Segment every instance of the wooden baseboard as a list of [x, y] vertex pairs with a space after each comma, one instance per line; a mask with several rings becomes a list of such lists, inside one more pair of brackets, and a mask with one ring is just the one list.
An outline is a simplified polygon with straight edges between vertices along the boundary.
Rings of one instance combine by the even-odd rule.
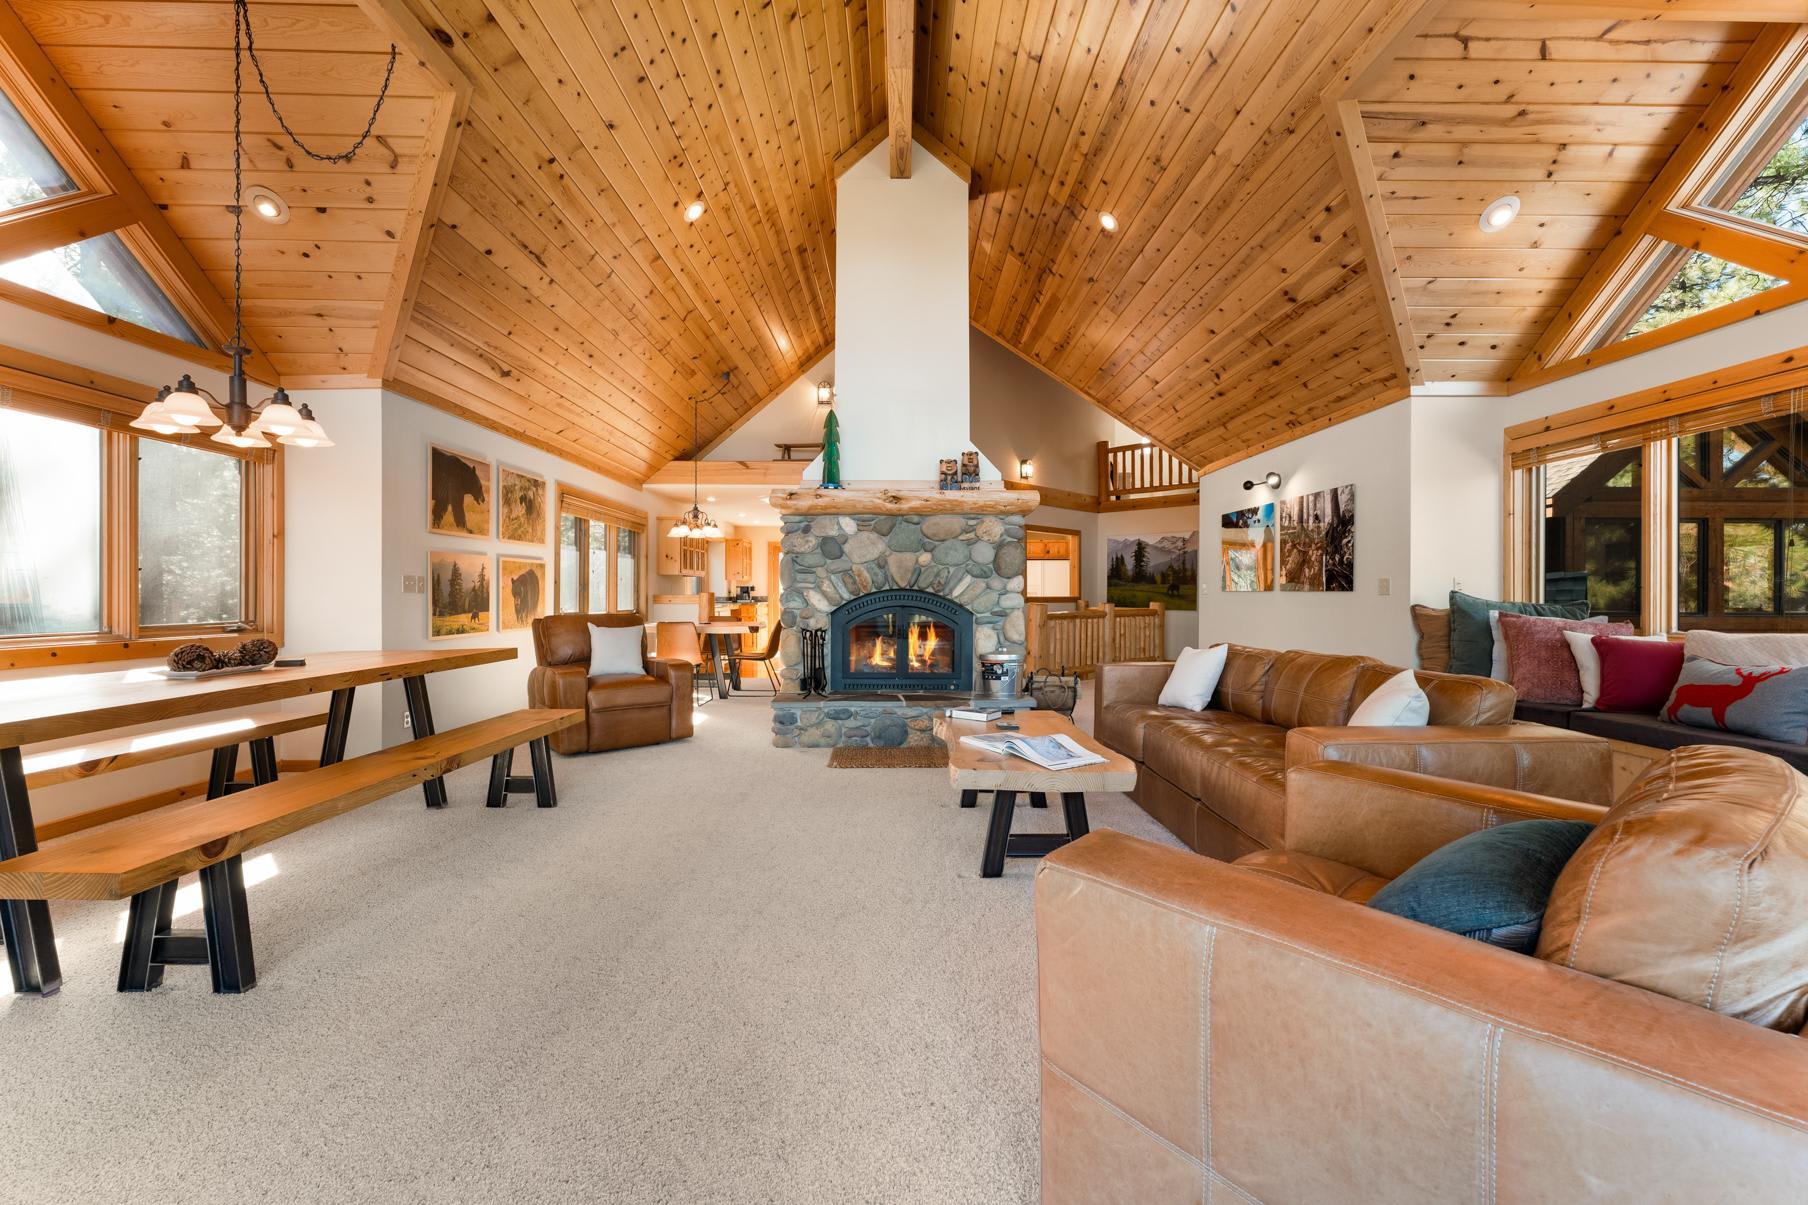
[[[46, 841], [133, 816], [188, 799], [205, 797], [208, 784], [202, 781], [163, 790], [132, 799], [43, 822], [37, 825], [37, 837], [40, 842]], [[278, 768], [281, 773], [303, 772], [319, 767], [316, 759], [279, 760]], [[250, 771], [244, 770], [237, 775], [237, 781], [250, 781]]]

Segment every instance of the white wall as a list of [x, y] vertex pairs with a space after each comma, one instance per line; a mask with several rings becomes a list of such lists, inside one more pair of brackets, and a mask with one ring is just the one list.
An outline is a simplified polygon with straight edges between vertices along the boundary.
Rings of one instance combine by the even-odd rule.
[[970, 330], [971, 400], [971, 434], [976, 447], [1007, 477], [1017, 478], [1020, 459], [1031, 459], [1035, 468], [1034, 484], [1090, 495], [1097, 494], [1097, 442], [1111, 439], [1116, 424], [1110, 415], [1064, 384], [975, 328]]
[[778, 457], [777, 443], [813, 443], [821, 441], [823, 421], [827, 411], [816, 403], [816, 382], [835, 375], [835, 354], [831, 350], [810, 367], [707, 455], [705, 460], [770, 460]]
[[[546, 559], [548, 593], [553, 589], [553, 493], [559, 480], [656, 515], [659, 498], [577, 467], [543, 451], [475, 425], [387, 389], [382, 393], [382, 548], [380, 578], [383, 647], [391, 649], [511, 645], [520, 651], [516, 660], [435, 674], [427, 680], [436, 726], [441, 729], [526, 706], [526, 679], [534, 663], [529, 629], [433, 640], [428, 638], [428, 595], [402, 592], [403, 576], [427, 574], [429, 548], [482, 552], [490, 557], [490, 575], [494, 584], [496, 554]], [[547, 541], [539, 547], [427, 533], [427, 467], [430, 442], [549, 478]], [[382, 725], [386, 745], [408, 739], [400, 684], [385, 685]]]
[[[1324, 652], [1369, 654], [1397, 664], [1410, 664], [1415, 646], [1406, 603], [1411, 580], [1410, 536], [1413, 510], [1410, 482], [1412, 402], [1403, 401], [1207, 475], [1201, 482], [1201, 555], [1198, 638], [1205, 643], [1224, 641], [1274, 648], [1308, 648]], [[1260, 592], [1223, 592], [1219, 573], [1222, 513], [1344, 484], [1354, 484], [1357, 519], [1355, 591], [1351, 593]], [[1273, 470], [1282, 474], [1282, 485], [1273, 491], [1260, 484], [1246, 492], [1242, 483]], [[1390, 594], [1379, 593], [1384, 578]]]
[[921, 482], [935, 479], [938, 460], [969, 449], [968, 185], [914, 142], [911, 177], [896, 181], [889, 177], [889, 149], [883, 142], [837, 179], [836, 318], [837, 411], [841, 428], [841, 475], [844, 482]]

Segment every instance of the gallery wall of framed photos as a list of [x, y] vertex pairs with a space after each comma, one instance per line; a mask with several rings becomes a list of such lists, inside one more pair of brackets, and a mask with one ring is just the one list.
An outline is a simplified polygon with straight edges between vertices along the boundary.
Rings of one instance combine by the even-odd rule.
[[[524, 629], [546, 612], [549, 603], [547, 549], [550, 539], [548, 498], [549, 480], [544, 476], [435, 443], [429, 445], [427, 529], [431, 536], [449, 538], [444, 546], [430, 545], [424, 591], [428, 597], [428, 635], [432, 640]], [[456, 546], [458, 540], [525, 547], [487, 550]]]

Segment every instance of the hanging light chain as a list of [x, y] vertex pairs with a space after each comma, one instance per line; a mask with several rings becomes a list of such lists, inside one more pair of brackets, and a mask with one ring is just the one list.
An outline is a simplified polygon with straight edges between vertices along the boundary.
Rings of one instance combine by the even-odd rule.
[[[245, 52], [250, 58], [260, 86], [279, 127], [292, 143], [311, 159], [328, 163], [348, 162], [356, 156], [371, 136], [391, 85], [399, 53], [397, 46], [392, 42], [384, 79], [379, 94], [363, 132], [347, 150], [331, 154], [314, 151], [290, 127], [277, 105], [256, 51], [250, 22], [248, 0], [235, 0], [235, 7], [243, 28]], [[235, 63], [235, 83], [238, 68]]]

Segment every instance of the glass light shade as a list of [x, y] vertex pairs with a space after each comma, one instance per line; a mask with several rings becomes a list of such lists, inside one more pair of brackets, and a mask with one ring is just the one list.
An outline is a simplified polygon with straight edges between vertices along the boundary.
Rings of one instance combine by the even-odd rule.
[[210, 428], [222, 426], [222, 420], [215, 415], [205, 399], [198, 393], [186, 390], [171, 391], [163, 402], [165, 413], [192, 428]]
[[279, 438], [295, 434], [304, 429], [305, 421], [294, 407], [286, 402], [270, 401], [261, 410], [256, 424], [259, 431]]
[[680, 519], [667, 533], [668, 537], [681, 539], [688, 538], [692, 535], [692, 529]]
[[709, 522], [702, 530], [700, 534], [707, 539], [717, 539], [722, 538], [723, 533], [720, 527], [713, 522]]
[[141, 415], [129, 424], [133, 428], [148, 430], [161, 434], [174, 434], [193, 433], [199, 428], [182, 416], [172, 415], [163, 401], [157, 401], [146, 405]]
[[229, 427], [222, 426], [212, 437], [212, 441], [236, 448], [267, 448], [271, 445], [262, 435], [249, 428], [242, 434], [235, 432]]
[[278, 442], [285, 445], [307, 448], [319, 448], [335, 446], [334, 441], [328, 436], [319, 422], [312, 419], [304, 419], [302, 423], [301, 429], [295, 433], [279, 437]]

